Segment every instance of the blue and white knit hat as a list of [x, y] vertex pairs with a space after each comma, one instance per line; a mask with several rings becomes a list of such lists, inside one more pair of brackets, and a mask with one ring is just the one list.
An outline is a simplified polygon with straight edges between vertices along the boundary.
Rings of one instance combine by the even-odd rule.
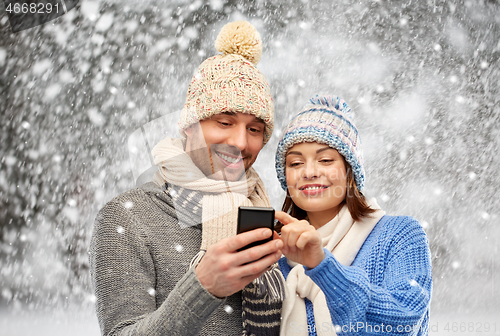
[[314, 142], [326, 144], [335, 149], [342, 155], [352, 168], [358, 190], [362, 191], [364, 187], [365, 177], [361, 144], [358, 132], [353, 122], [353, 114], [350, 108], [344, 100], [338, 97], [328, 96], [317, 96], [310, 99], [299, 114], [288, 124], [278, 144], [276, 155], [276, 170], [278, 178], [283, 189], [287, 190], [285, 170], [286, 154], [290, 148], [299, 143], [308, 142]]

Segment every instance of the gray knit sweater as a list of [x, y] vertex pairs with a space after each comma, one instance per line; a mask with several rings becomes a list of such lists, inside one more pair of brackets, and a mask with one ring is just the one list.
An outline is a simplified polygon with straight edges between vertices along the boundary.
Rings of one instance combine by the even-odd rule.
[[90, 260], [92, 280], [97, 300], [95, 305], [102, 335], [241, 335], [242, 330], [241, 309], [241, 291], [223, 300], [214, 297], [200, 284], [193, 270], [187, 271], [189, 263], [199, 250], [201, 243], [201, 224], [183, 228], [179, 226], [172, 200], [165, 190], [151, 182], [117, 196], [103, 207], [96, 218], [90, 249]]

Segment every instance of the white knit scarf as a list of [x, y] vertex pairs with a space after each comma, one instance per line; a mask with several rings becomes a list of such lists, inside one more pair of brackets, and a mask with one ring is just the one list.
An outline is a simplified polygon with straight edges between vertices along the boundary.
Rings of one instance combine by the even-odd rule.
[[177, 139], [165, 138], [156, 145], [152, 151], [154, 162], [159, 168], [153, 180], [162, 185], [167, 182], [186, 189], [195, 190], [203, 193], [202, 206], [202, 241], [200, 249], [204, 252], [211, 245], [223, 239], [236, 235], [238, 206], [248, 206], [271, 207], [269, 198], [260, 178], [253, 168], [248, 169], [239, 181], [221, 181], [208, 178], [193, 162], [190, 157], [184, 150], [185, 139]]
[[[280, 336], [292, 335], [303, 336], [308, 336], [307, 315], [304, 298], [308, 298], [313, 303], [316, 328], [317, 335], [336, 335], [324, 294], [321, 290], [306, 274], [303, 266], [288, 260], [288, 264], [292, 267], [286, 281], [286, 296], [283, 304]], [[377, 211], [361, 221], [354, 222], [346, 204], [335, 218], [317, 230], [321, 235], [324, 248], [331, 252], [338, 262], [346, 266], [350, 266], [368, 236], [385, 212], [380, 209], [374, 198], [367, 203]], [[291, 322], [302, 327], [291, 330]]]

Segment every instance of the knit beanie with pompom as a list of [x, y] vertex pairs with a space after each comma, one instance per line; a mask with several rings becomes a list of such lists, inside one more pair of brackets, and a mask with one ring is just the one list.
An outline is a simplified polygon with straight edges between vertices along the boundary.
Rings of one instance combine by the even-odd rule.
[[315, 96], [305, 105], [300, 113], [292, 119], [285, 129], [278, 145], [275, 164], [277, 176], [283, 189], [287, 190], [286, 177], [286, 156], [288, 152], [295, 144], [307, 142], [315, 142], [328, 145], [338, 151], [345, 159], [351, 167], [354, 175], [356, 186], [359, 191], [363, 191], [365, 183], [365, 173], [363, 165], [363, 157], [360, 137], [353, 120], [353, 113], [350, 108], [344, 100], [338, 97], [332, 96]]
[[190, 126], [200, 121], [224, 112], [240, 112], [254, 115], [265, 122], [264, 145], [270, 139], [274, 125], [274, 107], [269, 85], [263, 74], [257, 69], [256, 65], [260, 60], [262, 52], [262, 42], [259, 34], [253, 25], [245, 21], [237, 21], [226, 24], [221, 30], [215, 42], [215, 47], [221, 54], [206, 59], [199, 67], [197, 72], [193, 77], [187, 92], [185, 104], [182, 110], [178, 125], [182, 134]]

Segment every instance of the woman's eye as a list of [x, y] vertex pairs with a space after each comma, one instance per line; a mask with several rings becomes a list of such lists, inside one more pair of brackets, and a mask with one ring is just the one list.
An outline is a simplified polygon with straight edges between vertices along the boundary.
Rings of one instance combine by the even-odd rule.
[[321, 160], [320, 161], [320, 162], [325, 163], [331, 163], [335, 160], [331, 159], [323, 159]]
[[222, 121], [218, 121], [219, 124], [223, 126], [230, 126], [230, 123]]
[[289, 163], [289, 167], [295, 167], [301, 164], [301, 162], [291, 162], [293, 163]]

